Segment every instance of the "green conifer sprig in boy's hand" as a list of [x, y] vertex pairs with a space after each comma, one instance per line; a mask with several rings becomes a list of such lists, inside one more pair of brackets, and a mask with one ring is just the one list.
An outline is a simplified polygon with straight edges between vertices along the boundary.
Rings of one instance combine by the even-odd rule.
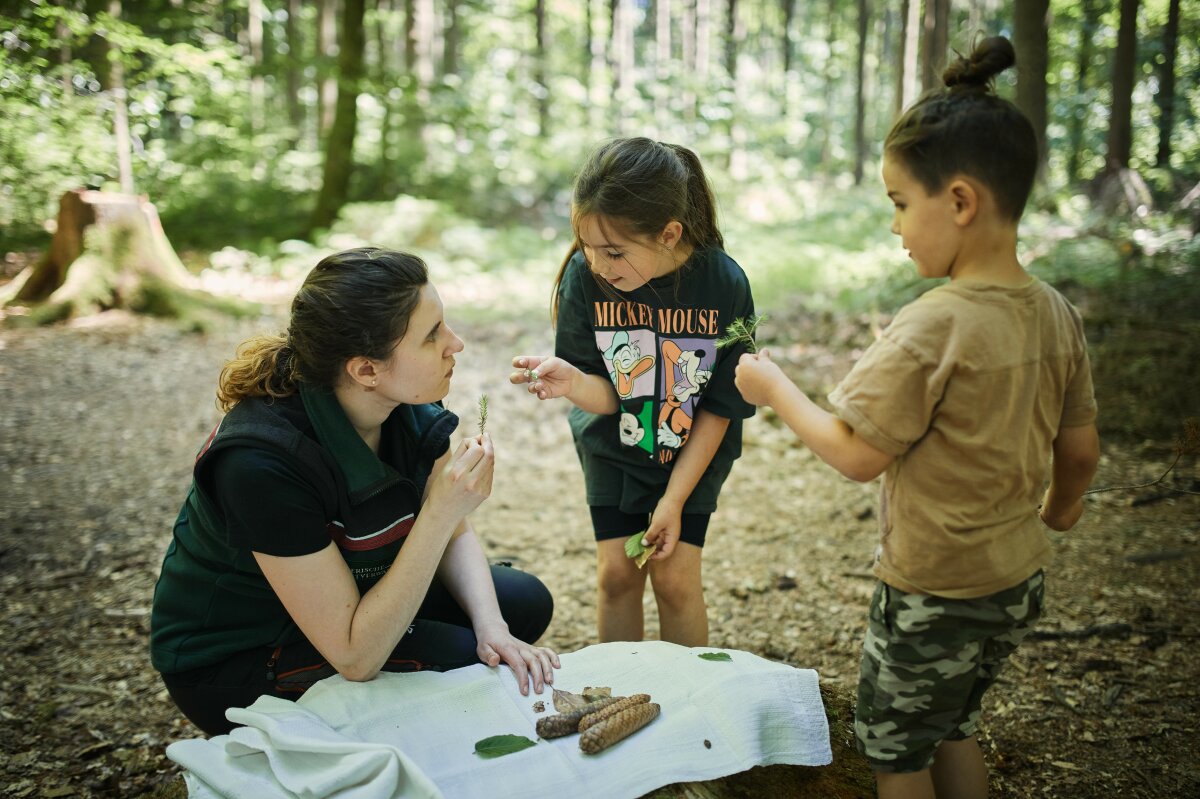
[[487, 417], [488, 411], [488, 398], [487, 394], [482, 394], [479, 399], [478, 403], [479, 421], [478, 419], [479, 434], [484, 435], [486, 428]]
[[734, 320], [727, 328], [726, 335], [717, 339], [715, 343], [719, 349], [740, 343], [744, 344], [749, 353], [757, 353], [757, 348], [753, 335], [758, 326], [767, 319], [767, 314], [762, 314]]

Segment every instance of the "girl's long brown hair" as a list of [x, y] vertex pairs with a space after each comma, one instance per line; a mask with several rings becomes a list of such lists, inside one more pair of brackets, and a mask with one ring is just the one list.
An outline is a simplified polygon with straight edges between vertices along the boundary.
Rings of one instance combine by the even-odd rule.
[[616, 139], [603, 143], [592, 152], [575, 180], [570, 218], [575, 235], [554, 282], [551, 307], [552, 322], [557, 322], [560, 287], [570, 260], [581, 248], [578, 236], [580, 219], [597, 214], [626, 234], [657, 237], [671, 220], [678, 220], [683, 226], [682, 240], [694, 249], [712, 247], [723, 248], [724, 240], [717, 223], [716, 202], [711, 186], [697, 155], [685, 146], [658, 142], [642, 137]]

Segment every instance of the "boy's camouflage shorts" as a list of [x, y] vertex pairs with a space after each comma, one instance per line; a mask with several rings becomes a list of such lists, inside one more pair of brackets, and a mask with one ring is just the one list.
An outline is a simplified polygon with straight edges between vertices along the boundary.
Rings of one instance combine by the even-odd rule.
[[859, 748], [876, 771], [913, 772], [929, 767], [940, 741], [965, 739], [975, 734], [983, 694], [995, 682], [1007, 657], [1013, 652], [1041, 615], [1045, 593], [1041, 570], [1021, 584], [986, 597], [965, 600], [906, 593], [879, 582], [872, 600], [860, 671], [855, 728]]

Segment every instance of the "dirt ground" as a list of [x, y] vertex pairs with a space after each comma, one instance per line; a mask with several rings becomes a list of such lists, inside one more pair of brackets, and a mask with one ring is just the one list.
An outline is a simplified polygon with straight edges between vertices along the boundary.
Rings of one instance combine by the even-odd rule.
[[[279, 319], [262, 319], [219, 333], [187, 335], [162, 322], [109, 313], [66, 327], [0, 332], [0, 584], [3, 594], [0, 693], [0, 786], [8, 797], [137, 796], [179, 786], [179, 771], [163, 754], [167, 743], [200, 734], [177, 714], [147, 661], [150, 594], [197, 448], [218, 417], [212, 398], [217, 371], [239, 340], [256, 331], [279, 329]], [[1167, 797], [1200, 795], [1196, 737], [1200, 727], [1200, 667], [1194, 653], [1200, 628], [1200, 498], [1162, 488], [1197, 489], [1194, 455], [1156, 487], [1094, 494], [1082, 523], [1069, 534], [1054, 536], [1057, 559], [1048, 577], [1048, 612], [986, 703], [982, 742], [991, 769], [993, 797]], [[830, 687], [852, 691], [872, 580], [868, 570], [876, 536], [875, 485], [852, 484], [821, 464], [767, 413], [747, 423], [745, 454], [730, 478], [706, 546], [705, 575], [712, 643], [815, 669]], [[499, 450], [495, 492], [474, 518], [489, 553], [539, 575], [555, 593], [557, 613], [544, 642], [566, 653], [594, 642], [593, 544], [563, 404], [541, 404], [505, 382], [511, 354], [546, 351], [551, 338], [540, 313], [455, 324], [466, 343], [448, 404], [468, 418], [480, 392], [490, 395], [489, 425]], [[824, 395], [871, 337], [869, 320], [822, 320], [775, 314], [777, 338], [821, 344], [777, 346], [777, 354], [814, 397]], [[1097, 487], [1138, 483], [1156, 478], [1170, 463], [1169, 443], [1106, 443]], [[653, 602], [647, 593], [648, 636], [657, 635]]]

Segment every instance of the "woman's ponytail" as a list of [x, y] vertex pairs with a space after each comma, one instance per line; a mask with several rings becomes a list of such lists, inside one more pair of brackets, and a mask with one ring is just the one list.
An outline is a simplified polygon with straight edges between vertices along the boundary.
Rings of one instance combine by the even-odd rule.
[[224, 412], [229, 412], [240, 400], [252, 397], [266, 397], [276, 399], [287, 396], [295, 392], [299, 378], [297, 367], [286, 337], [279, 335], [254, 337], [240, 345], [234, 358], [225, 364], [219, 376], [217, 390], [217, 405]]

